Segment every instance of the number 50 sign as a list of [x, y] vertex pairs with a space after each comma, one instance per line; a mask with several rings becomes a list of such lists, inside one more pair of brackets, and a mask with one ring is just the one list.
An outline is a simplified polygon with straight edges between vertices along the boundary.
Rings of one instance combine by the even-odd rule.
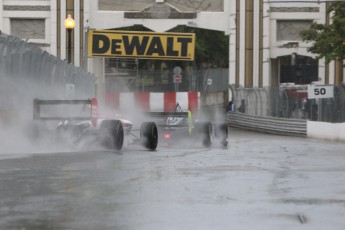
[[334, 86], [332, 85], [308, 85], [308, 99], [328, 98], [333, 98], [334, 96]]

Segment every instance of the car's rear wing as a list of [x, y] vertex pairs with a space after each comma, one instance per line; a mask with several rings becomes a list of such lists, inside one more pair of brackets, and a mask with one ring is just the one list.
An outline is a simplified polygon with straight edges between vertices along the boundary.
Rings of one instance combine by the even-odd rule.
[[188, 117], [188, 112], [146, 112], [145, 114], [148, 116], [153, 117], [157, 117], [161, 118], [168, 117]]
[[[33, 102], [33, 119], [36, 120], [54, 121], [55, 120], [92, 120], [92, 124], [96, 123], [98, 115], [98, 104], [97, 99], [93, 98], [92, 99], [80, 100], [46, 100], [34, 99]], [[41, 111], [41, 107], [42, 105], [46, 105], [50, 106], [57, 105], [78, 105], [89, 106], [90, 108], [90, 112], [81, 116], [70, 115], [64, 116], [45, 116], [47, 115], [42, 116]]]
[[190, 111], [186, 112], [147, 112], [146, 114], [149, 116], [157, 118], [180, 118], [182, 117], [187, 118], [187, 124], [181, 125], [176, 125], [170, 124], [158, 125], [160, 126], [174, 128], [174, 127], [178, 128], [179, 127], [188, 127], [190, 133], [192, 131], [193, 125], [192, 112]]

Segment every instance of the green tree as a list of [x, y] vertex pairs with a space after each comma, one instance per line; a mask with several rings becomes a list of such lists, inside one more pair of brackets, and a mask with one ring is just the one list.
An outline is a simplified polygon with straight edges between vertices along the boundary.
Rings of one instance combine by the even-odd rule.
[[195, 52], [195, 65], [199, 68], [206, 63], [212, 67], [224, 68], [228, 68], [229, 52], [229, 36], [225, 35], [224, 32], [197, 28], [190, 27], [184, 26], [176, 26], [172, 31], [176, 32], [180, 32], [195, 33], [196, 37]]
[[[195, 59], [194, 63], [197, 68], [201, 68], [205, 64], [209, 65], [209, 67], [220, 68], [228, 68], [229, 52], [229, 36], [224, 34], [224, 32], [190, 27], [181, 25], [176, 27], [168, 32], [174, 32], [195, 33], [196, 37], [195, 52]], [[121, 30], [138, 31], [150, 31], [149, 29], [141, 25], [136, 25], [131, 27], [121, 28]], [[177, 62], [171, 65], [187, 65], [188, 62], [174, 61], [169, 62]], [[148, 60], [150, 61], [141, 61], [141, 63], [149, 62], [154, 63], [163, 62], [161, 61]]]
[[327, 10], [332, 16], [333, 21], [330, 25], [313, 22], [309, 29], [301, 32], [302, 37], [304, 41], [309, 42], [313, 42], [312, 46], [308, 49], [311, 53], [316, 54], [318, 59], [325, 58], [326, 63], [327, 63], [338, 58], [343, 59], [345, 58], [345, 2], [335, 2], [330, 4]]

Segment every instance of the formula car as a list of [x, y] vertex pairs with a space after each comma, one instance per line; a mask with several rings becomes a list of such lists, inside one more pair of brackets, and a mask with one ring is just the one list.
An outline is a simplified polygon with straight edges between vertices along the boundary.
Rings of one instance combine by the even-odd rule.
[[[33, 106], [33, 120], [36, 121], [34, 127], [36, 139], [39, 134], [44, 135], [44, 131], [54, 131], [56, 140], [66, 143], [76, 144], [84, 140], [88, 143], [96, 143], [109, 149], [120, 150], [124, 147], [124, 140], [126, 140], [126, 144], [140, 144], [144, 147], [150, 150], [155, 150], [158, 143], [158, 130], [155, 122], [143, 122], [139, 129], [133, 129], [133, 122], [116, 116], [110, 117], [101, 116], [98, 111], [98, 103], [96, 98], [84, 100], [44, 100], [34, 99]], [[55, 121], [55, 127], [49, 129], [47, 125], [43, 126], [36, 123], [44, 121]], [[59, 106], [61, 108], [55, 108]]]
[[161, 140], [169, 144], [177, 143], [181, 143], [183, 140], [187, 140], [187, 142], [195, 144], [195, 143], [204, 145], [202, 146], [209, 147], [216, 143], [220, 144], [223, 147], [227, 147], [228, 143], [228, 128], [226, 123], [215, 123], [208, 120], [202, 119], [193, 119], [191, 111], [183, 112], [179, 104], [177, 104], [174, 112], [150, 112], [149, 115], [155, 117], [164, 117], [164, 124], [158, 125], [159, 131], [161, 135]]

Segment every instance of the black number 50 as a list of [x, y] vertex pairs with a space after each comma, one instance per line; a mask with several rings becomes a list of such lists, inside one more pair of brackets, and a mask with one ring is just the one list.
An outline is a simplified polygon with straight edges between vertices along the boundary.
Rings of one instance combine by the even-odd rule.
[[314, 94], [317, 95], [325, 95], [326, 93], [326, 89], [324, 88], [318, 88], [320, 89], [316, 88], [318, 89], [314, 89]]

